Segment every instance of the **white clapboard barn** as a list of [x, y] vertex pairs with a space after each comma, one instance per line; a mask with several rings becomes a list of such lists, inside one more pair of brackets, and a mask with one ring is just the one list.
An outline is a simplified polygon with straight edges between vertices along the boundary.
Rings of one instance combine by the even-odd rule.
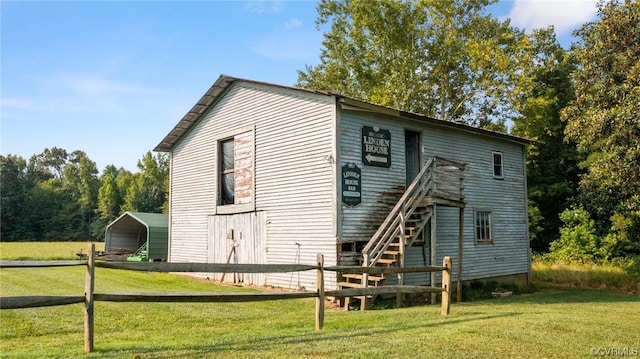
[[[525, 139], [371, 104], [328, 92], [294, 88], [221, 75], [211, 87], [184, 116], [154, 150], [170, 153], [169, 262], [284, 264], [314, 264], [318, 253], [324, 254], [326, 265], [412, 266], [441, 265], [443, 256], [452, 256], [454, 265], [453, 280], [462, 272], [462, 280], [515, 276], [526, 277], [529, 270], [529, 253], [525, 161]], [[314, 289], [316, 274], [310, 271], [297, 273], [226, 275], [225, 279], [249, 284]], [[356, 276], [341, 277], [328, 272], [327, 287], [359, 286]], [[403, 279], [405, 284], [430, 284], [439, 279], [423, 273], [408, 275]], [[370, 275], [369, 285], [385, 284], [383, 279]], [[219, 280], [223, 274], [210, 274]]]

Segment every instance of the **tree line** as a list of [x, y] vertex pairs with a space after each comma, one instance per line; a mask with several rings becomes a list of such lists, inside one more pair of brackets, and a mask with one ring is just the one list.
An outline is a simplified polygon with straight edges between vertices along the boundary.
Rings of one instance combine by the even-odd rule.
[[71, 152], [55, 147], [27, 159], [14, 155], [0, 156], [0, 194], [1, 218], [0, 235], [2, 241], [62, 241], [73, 240], [104, 239], [106, 226], [125, 211], [134, 211], [160, 213], [168, 211], [168, 156], [161, 154], [154, 155], [149, 151], [137, 162], [138, 172], [133, 173], [128, 170], [110, 165], [106, 166], [100, 175], [95, 163], [82, 151], [78, 150]]
[[496, 0], [406, 1], [320, 0], [316, 25], [327, 27], [318, 64], [298, 71], [298, 86], [333, 91], [362, 100], [431, 116], [442, 120], [458, 122], [528, 138], [537, 142], [528, 149], [529, 230], [532, 250], [541, 253], [550, 252], [556, 259], [577, 260], [599, 260], [640, 254], [640, 45], [640, 2], [629, 0], [599, 1], [597, 20], [585, 24], [574, 33], [578, 40], [568, 51], [559, 45], [553, 27], [526, 32], [488, 14], [487, 7]]

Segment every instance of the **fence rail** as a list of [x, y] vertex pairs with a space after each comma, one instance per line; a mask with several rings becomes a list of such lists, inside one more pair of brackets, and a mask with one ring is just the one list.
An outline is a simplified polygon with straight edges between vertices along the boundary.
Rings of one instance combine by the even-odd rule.
[[[451, 272], [451, 257], [443, 258], [443, 266], [400, 267], [386, 267], [337, 266], [325, 267], [323, 254], [318, 254], [317, 265], [285, 264], [217, 264], [148, 262], [144, 263], [114, 262], [95, 262], [95, 244], [90, 244], [87, 261], [0, 261], [0, 268], [24, 268], [74, 266], [86, 266], [85, 292], [83, 296], [22, 296], [0, 297], [0, 309], [14, 309], [66, 305], [84, 303], [84, 346], [86, 354], [92, 352], [94, 345], [94, 301], [129, 302], [247, 302], [309, 298], [316, 298], [316, 330], [322, 330], [324, 322], [325, 296], [336, 298], [384, 294], [429, 293], [442, 292], [441, 314], [449, 315]], [[310, 292], [265, 292], [249, 293], [227, 292], [205, 293], [115, 293], [107, 294], [94, 292], [95, 274], [95, 267], [128, 270], [164, 272], [180, 272], [223, 273], [227, 272], [244, 273], [277, 273], [315, 270], [317, 274], [317, 290]], [[361, 288], [353, 288], [325, 291], [324, 286], [324, 271], [348, 273], [384, 274], [429, 272], [442, 271], [442, 288], [419, 286], [396, 285]]]

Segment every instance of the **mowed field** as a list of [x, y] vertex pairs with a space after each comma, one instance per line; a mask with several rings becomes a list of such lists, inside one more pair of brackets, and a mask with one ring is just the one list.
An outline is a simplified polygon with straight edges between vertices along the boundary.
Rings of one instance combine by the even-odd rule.
[[[121, 303], [97, 302], [95, 308], [95, 352], [86, 356], [83, 351], [83, 305], [77, 305], [0, 311], [0, 358], [266, 358], [503, 358], [570, 358], [628, 352], [632, 354], [640, 349], [640, 299], [637, 295], [598, 290], [542, 286], [535, 294], [453, 304], [450, 316], [441, 316], [439, 306], [424, 306], [394, 309], [369, 310], [365, 312], [331, 309], [327, 311], [323, 331], [314, 331], [315, 300], [297, 300], [245, 303]], [[220, 285], [179, 275], [125, 271], [97, 268], [96, 293], [135, 292], [205, 292], [251, 291], [256, 289]], [[84, 292], [84, 267], [62, 267], [58, 268], [2, 269], [0, 273], [0, 295], [5, 296], [28, 295], [80, 295]], [[7, 259], [3, 247], [2, 259]]]

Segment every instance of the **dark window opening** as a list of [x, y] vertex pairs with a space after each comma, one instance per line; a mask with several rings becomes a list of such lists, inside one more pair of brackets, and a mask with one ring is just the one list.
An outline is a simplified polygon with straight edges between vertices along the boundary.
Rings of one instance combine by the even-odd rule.
[[220, 167], [221, 171], [220, 180], [220, 195], [221, 205], [234, 204], [235, 198], [235, 184], [234, 147], [234, 138], [220, 142]]
[[496, 178], [502, 179], [503, 177], [503, 157], [501, 152], [493, 152], [493, 177]]

